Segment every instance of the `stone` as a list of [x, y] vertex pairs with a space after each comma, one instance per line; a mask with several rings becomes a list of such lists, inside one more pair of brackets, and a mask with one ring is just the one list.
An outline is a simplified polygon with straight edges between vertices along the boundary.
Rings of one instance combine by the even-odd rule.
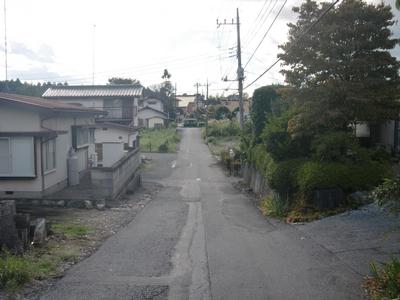
[[65, 205], [65, 201], [64, 200], [60, 200], [56, 202], [56, 206], [59, 207], [64, 207]]
[[16, 213], [15, 201], [11, 200], [2, 200], [0, 203], [0, 248], [4, 246], [10, 250], [15, 253], [22, 251], [23, 246], [21, 240], [19, 239], [14, 217]]
[[366, 204], [371, 201], [369, 201], [369, 196], [368, 192], [364, 191], [358, 191], [353, 193], [348, 196], [350, 200], [355, 201], [357, 203]]
[[91, 201], [89, 200], [84, 200], [84, 205], [86, 209], [92, 209], [93, 207], [93, 205]]
[[105, 199], [99, 199], [97, 200], [96, 201], [96, 208], [99, 210], [104, 210], [106, 206]]
[[34, 232], [33, 237], [33, 243], [38, 244], [43, 244], [47, 236], [47, 231], [46, 220], [43, 218], [39, 218], [35, 220]]

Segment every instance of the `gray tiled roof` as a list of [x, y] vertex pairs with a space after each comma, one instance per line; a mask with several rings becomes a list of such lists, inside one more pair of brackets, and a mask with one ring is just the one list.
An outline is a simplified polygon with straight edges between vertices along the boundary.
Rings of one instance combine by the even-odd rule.
[[82, 97], [139, 97], [142, 95], [143, 87], [136, 85], [96, 85], [94, 86], [58, 86], [47, 89], [43, 95], [44, 98], [59, 98]]

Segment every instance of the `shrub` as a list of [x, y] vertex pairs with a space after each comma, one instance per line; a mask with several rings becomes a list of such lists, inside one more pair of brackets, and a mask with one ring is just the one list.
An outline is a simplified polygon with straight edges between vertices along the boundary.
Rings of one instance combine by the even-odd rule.
[[370, 197], [380, 206], [388, 208], [391, 213], [398, 214], [400, 213], [400, 178], [390, 179], [386, 178], [381, 185], [376, 188], [370, 193]]
[[316, 189], [331, 188], [341, 188], [345, 191], [349, 192], [352, 191], [369, 189], [379, 184], [384, 178], [393, 176], [393, 172], [388, 164], [375, 161], [361, 161], [356, 163], [326, 162], [308, 161], [297, 171], [297, 183], [300, 191], [306, 194]]
[[388, 263], [382, 263], [382, 268], [379, 270], [375, 263], [372, 262], [370, 266], [371, 270], [372, 276], [367, 277], [364, 286], [368, 295], [372, 299], [399, 299], [400, 295], [400, 262], [397, 258], [392, 258]]
[[265, 198], [261, 201], [260, 206], [262, 213], [267, 216], [277, 217], [281, 218], [285, 216], [286, 216], [288, 208], [287, 201], [283, 200], [279, 195], [274, 193], [274, 194], [269, 196]]
[[304, 163], [304, 159], [295, 159], [279, 162], [271, 161], [267, 167], [267, 177], [270, 187], [283, 194], [292, 193], [296, 190], [297, 186], [297, 175], [298, 171]]
[[234, 136], [238, 136], [240, 133], [240, 127], [238, 123], [234, 121], [224, 120], [220, 120], [222, 121], [210, 121], [208, 125], [208, 136], [221, 137]]
[[358, 149], [357, 143], [355, 139], [350, 133], [343, 131], [335, 131], [333, 132], [326, 132], [323, 134], [316, 137], [313, 142], [311, 149], [314, 153], [313, 155], [316, 160], [325, 161], [339, 161], [345, 159], [349, 155], [353, 154]]
[[31, 264], [22, 256], [16, 256], [7, 251], [5, 251], [0, 254], [0, 288], [10, 293], [11, 293], [18, 289], [19, 287], [28, 282], [32, 279], [32, 273]]
[[162, 153], [164, 153], [168, 152], [168, 141], [166, 141], [166, 142], [162, 144], [158, 147], [158, 151]]

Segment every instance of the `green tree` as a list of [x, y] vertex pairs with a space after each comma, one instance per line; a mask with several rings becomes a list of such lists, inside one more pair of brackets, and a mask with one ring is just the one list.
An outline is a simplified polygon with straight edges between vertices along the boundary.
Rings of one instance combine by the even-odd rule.
[[273, 102], [277, 101], [279, 97], [277, 90], [278, 86], [271, 85], [273, 86], [266, 86], [259, 88], [254, 91], [252, 104], [251, 111], [251, 117], [253, 125], [254, 135], [256, 143], [261, 143], [261, 134], [265, 126], [267, 119], [267, 114], [272, 113]]
[[382, 3], [375, 5], [359, 0], [345, 0], [328, 12], [314, 28], [304, 35], [303, 34], [327, 8], [331, 4], [308, 0], [300, 6], [292, 9], [299, 14], [296, 24], [289, 24], [289, 35], [288, 42], [280, 46], [284, 52], [279, 55], [285, 68], [282, 72], [286, 76], [286, 80], [292, 88], [289, 94], [296, 104], [296, 112], [289, 122], [288, 130], [292, 133], [302, 133], [314, 134], [328, 130], [345, 130], [349, 124], [359, 121], [377, 121], [397, 117], [400, 105], [396, 99], [399, 95], [399, 62], [389, 52], [400, 40], [391, 36], [390, 26], [394, 24], [393, 15], [389, 6]]
[[128, 78], [114, 77], [113, 77], [108, 79], [108, 85], [121, 84], [136, 85], [140, 85], [140, 81], [135, 79]]

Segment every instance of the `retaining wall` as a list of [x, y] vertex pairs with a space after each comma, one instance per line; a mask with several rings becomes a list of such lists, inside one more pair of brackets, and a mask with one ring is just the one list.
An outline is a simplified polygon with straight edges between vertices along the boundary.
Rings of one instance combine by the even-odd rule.
[[242, 171], [242, 175], [245, 182], [253, 191], [258, 197], [260, 199], [265, 197], [271, 194], [272, 190], [269, 186], [266, 178], [253, 166], [250, 163], [246, 162], [243, 164]]

